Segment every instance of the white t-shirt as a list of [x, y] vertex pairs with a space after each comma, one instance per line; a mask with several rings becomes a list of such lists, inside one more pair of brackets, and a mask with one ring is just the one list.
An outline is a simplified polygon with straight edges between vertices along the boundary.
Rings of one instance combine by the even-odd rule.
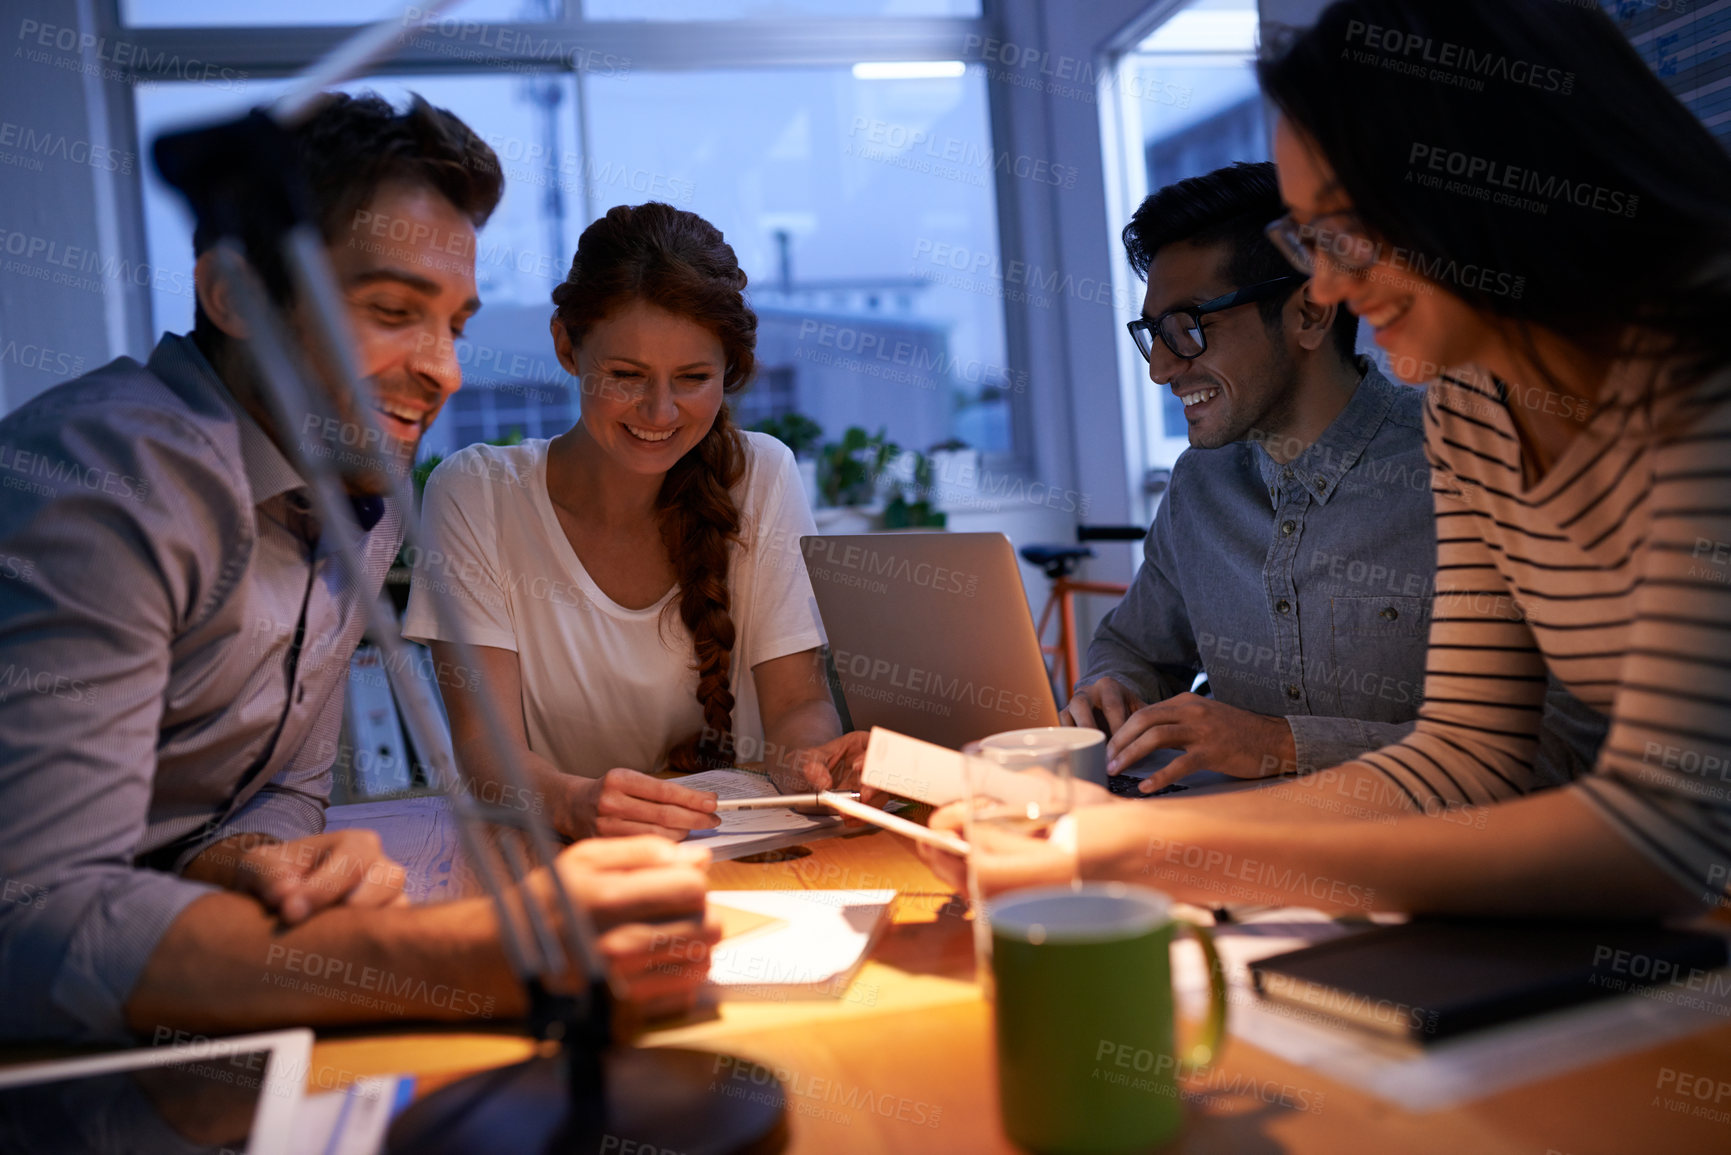
[[[546, 486], [547, 439], [536, 439], [510, 447], [471, 445], [441, 463], [428, 478], [422, 511], [427, 553], [417, 561], [403, 632], [411, 641], [455, 640], [437, 627], [428, 586], [437, 581], [450, 596], [451, 615], [470, 643], [515, 651], [520, 659], [523, 715], [530, 747], [569, 773], [595, 777], [616, 766], [650, 772], [663, 766], [670, 748], [702, 729], [692, 637], [673, 605], [678, 586], [649, 608], [628, 610], [609, 599], [586, 572], [558, 521]], [[820, 646], [824, 638], [799, 545], [799, 536], [816, 532], [792, 453], [769, 435], [745, 431], [746, 472], [732, 494], [741, 512], [741, 542], [729, 546], [730, 611], [736, 630], [730, 680], [735, 699], [733, 726], [741, 761], [758, 757], [763, 733], [751, 669], [760, 663]]]

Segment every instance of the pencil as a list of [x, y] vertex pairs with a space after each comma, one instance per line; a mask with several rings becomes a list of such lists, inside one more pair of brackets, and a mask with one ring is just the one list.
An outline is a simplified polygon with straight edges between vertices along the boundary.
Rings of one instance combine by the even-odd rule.
[[933, 845], [958, 855], [967, 856], [970, 846], [960, 838], [928, 828], [862, 803], [856, 797], [826, 792], [820, 796], [823, 804], [849, 816], [854, 817], [907, 837]]
[[828, 797], [842, 797], [858, 800], [858, 792], [844, 792], [839, 794], [800, 793], [717, 800], [717, 812], [779, 807], [816, 807], [825, 805]]

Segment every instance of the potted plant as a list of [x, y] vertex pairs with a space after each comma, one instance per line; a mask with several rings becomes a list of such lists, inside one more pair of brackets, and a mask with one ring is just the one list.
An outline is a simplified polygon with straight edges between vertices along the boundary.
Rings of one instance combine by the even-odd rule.
[[919, 451], [912, 451], [906, 456], [912, 459], [908, 482], [898, 479], [893, 482], [893, 494], [883, 511], [884, 529], [943, 528], [947, 526], [947, 514], [934, 508], [934, 474], [933, 461]]

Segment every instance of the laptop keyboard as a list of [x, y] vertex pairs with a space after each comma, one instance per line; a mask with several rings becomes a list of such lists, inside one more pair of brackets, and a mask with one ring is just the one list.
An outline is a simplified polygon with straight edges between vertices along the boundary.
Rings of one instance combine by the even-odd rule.
[[1144, 798], [1157, 797], [1183, 791], [1189, 788], [1181, 783], [1172, 783], [1150, 794], [1143, 794], [1140, 790], [1140, 785], [1144, 779], [1126, 774], [1118, 774], [1108, 778], [1108, 789], [1113, 795], [1134, 798]]

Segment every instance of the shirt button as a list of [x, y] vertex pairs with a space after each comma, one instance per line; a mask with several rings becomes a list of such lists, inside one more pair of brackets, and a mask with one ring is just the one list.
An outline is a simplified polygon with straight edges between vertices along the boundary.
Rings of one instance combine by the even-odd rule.
[[1327, 479], [1319, 474], [1315, 480], [1316, 487], [1320, 491], [1326, 490], [1327, 486]]
[[1291, 608], [1289, 601], [1286, 599], [1280, 599], [1275, 606], [1277, 612], [1284, 615], [1289, 613]]
[[1301, 691], [1299, 686], [1295, 684], [1289, 684], [1286, 688], [1286, 694], [1288, 698], [1295, 701], [1299, 699], [1301, 695]]
[[1289, 536], [1295, 532], [1296, 526], [1295, 521], [1291, 520], [1286, 520], [1281, 527], [1281, 533], [1285, 536]]
[[1285, 481], [1293, 480], [1294, 474], [1291, 468], [1283, 468], [1280, 475], [1281, 479]]
[[1398, 610], [1391, 606], [1380, 611], [1380, 616], [1386, 620], [1391, 621], [1398, 619], [1399, 615]]

